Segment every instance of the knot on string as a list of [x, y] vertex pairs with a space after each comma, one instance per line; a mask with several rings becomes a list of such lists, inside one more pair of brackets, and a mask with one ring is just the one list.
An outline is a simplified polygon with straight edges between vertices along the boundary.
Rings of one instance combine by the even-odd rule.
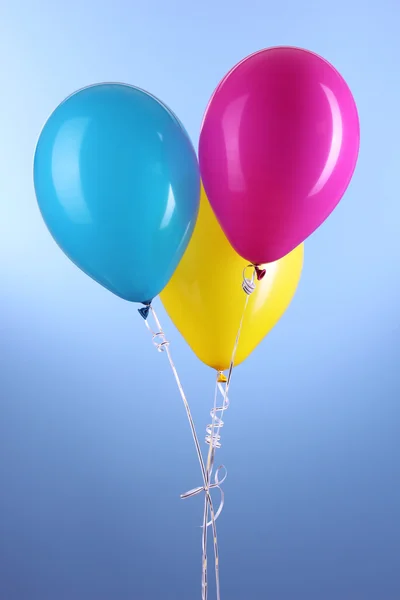
[[[206, 527], [210, 526], [217, 520], [221, 513], [223, 509], [224, 505], [224, 493], [221, 487], [227, 476], [227, 470], [224, 465], [220, 465], [216, 470], [214, 476], [214, 482], [212, 483], [194, 488], [183, 494], [180, 495], [181, 499], [187, 499], [195, 496], [203, 492], [208, 492], [213, 489], [218, 489], [220, 493], [221, 497], [220, 503], [217, 511], [214, 515], [212, 519], [206, 523]], [[224, 474], [220, 480], [220, 472], [223, 470]]]
[[[214, 482], [210, 483], [211, 481], [214, 461], [214, 454], [216, 449], [221, 447], [221, 437], [219, 433], [224, 424], [220, 415], [229, 407], [229, 399], [222, 383], [227, 384], [228, 380], [222, 371], [219, 371], [217, 376], [214, 406], [210, 413], [212, 419], [212, 423], [207, 425], [205, 441], [210, 447], [210, 454], [207, 463], [207, 467], [205, 485], [193, 489], [180, 496], [183, 500], [199, 494], [204, 491], [207, 495], [211, 489], [218, 489], [221, 496], [220, 504], [216, 513], [211, 512], [211, 520], [207, 522], [206, 527], [213, 525], [222, 512], [224, 504], [224, 493], [221, 487], [227, 476], [227, 468], [223, 465], [218, 466], [214, 474]], [[216, 399], [218, 390], [223, 398], [222, 406], [217, 406]], [[219, 477], [222, 470], [224, 474], [222, 478]]]

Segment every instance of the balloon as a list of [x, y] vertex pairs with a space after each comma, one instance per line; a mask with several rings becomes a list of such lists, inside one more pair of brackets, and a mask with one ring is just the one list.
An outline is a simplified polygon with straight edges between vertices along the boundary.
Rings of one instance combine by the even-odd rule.
[[148, 302], [165, 286], [183, 255], [192, 233], [198, 212], [200, 185], [198, 164], [194, 149], [184, 128], [172, 112], [157, 99], [145, 91], [129, 85], [111, 83], [94, 85], [76, 92], [59, 105], [45, 124], [37, 145], [34, 162], [34, 182], [37, 199], [44, 220], [54, 239], [69, 258], [83, 271], [114, 294], [129, 301]]
[[[165, 309], [176, 326], [200, 360], [214, 369], [225, 370], [229, 365], [246, 297], [242, 287], [242, 271], [249, 264], [233, 250], [217, 221], [202, 188], [199, 215], [190, 243], [177, 269], [160, 297]], [[257, 283], [256, 289], [249, 297], [235, 361], [236, 365], [244, 361], [282, 316], [290, 303], [298, 285], [303, 263], [303, 244], [279, 261], [266, 265], [266, 276]]]
[[345, 81], [332, 65], [314, 53], [301, 49], [289, 47], [278, 47], [260, 51], [246, 58], [232, 69], [221, 82], [211, 98], [204, 117], [199, 144], [200, 173], [208, 198], [220, 224], [232, 245], [239, 254], [254, 264], [273, 262], [287, 254], [301, 243], [321, 225], [337, 205], [349, 184], [357, 162], [360, 135], [357, 109], [351, 93]]

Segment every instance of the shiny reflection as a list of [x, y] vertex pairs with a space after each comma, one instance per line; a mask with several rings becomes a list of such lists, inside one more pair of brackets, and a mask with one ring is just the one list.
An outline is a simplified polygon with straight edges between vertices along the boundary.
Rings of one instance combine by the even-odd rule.
[[312, 189], [308, 196], [309, 197], [313, 196], [319, 193], [328, 181], [334, 171], [339, 158], [342, 145], [343, 133], [343, 127], [341, 111], [335, 94], [328, 87], [321, 83], [320, 85], [324, 92], [328, 101], [331, 113], [332, 121], [332, 130], [331, 145], [325, 166], [317, 182]]
[[224, 133], [227, 168], [228, 184], [230, 192], [241, 192], [245, 190], [246, 186], [245, 178], [241, 167], [240, 148], [240, 138], [238, 134], [233, 136], [229, 134], [233, 129], [239, 132], [245, 106], [249, 97], [247, 93], [246, 95], [237, 98], [228, 105], [222, 119], [222, 126]]
[[277, 284], [277, 279], [280, 275], [280, 270], [282, 266], [279, 261], [278, 261], [261, 266], [266, 269], [266, 275], [262, 281], [262, 285], [259, 285], [260, 291], [258, 294], [254, 294], [254, 300], [252, 297], [254, 308], [254, 312], [262, 311], [263, 308], [268, 299], [273, 292], [275, 287]]
[[186, 240], [190, 235], [190, 231], [191, 231], [194, 224], [193, 222], [189, 222], [186, 227], [184, 233], [184, 235], [177, 249], [177, 252], [184, 252], [186, 248], [187, 244]]
[[76, 224], [87, 224], [91, 223], [91, 215], [85, 200], [84, 194], [81, 183], [80, 158], [82, 145], [90, 120], [82, 117], [83, 118], [73, 118], [63, 124], [60, 128], [55, 139], [52, 154], [51, 172], [54, 188], [59, 202], [68, 217]]
[[162, 220], [160, 225], [160, 229], [164, 229], [167, 228], [171, 220], [175, 210], [176, 204], [173, 190], [171, 185], [169, 185], [169, 191], [166, 209]]

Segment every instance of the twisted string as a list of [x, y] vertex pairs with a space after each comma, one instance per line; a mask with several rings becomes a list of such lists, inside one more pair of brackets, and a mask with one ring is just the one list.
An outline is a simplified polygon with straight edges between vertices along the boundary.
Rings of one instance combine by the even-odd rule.
[[[265, 272], [252, 265], [248, 265], [243, 271], [243, 275], [242, 288], [246, 294], [245, 299], [232, 353], [227, 377], [224, 382], [222, 371], [218, 373], [216, 381], [216, 387], [214, 399], [214, 407], [211, 412], [212, 420], [212, 424], [207, 426], [205, 442], [209, 445], [209, 450], [207, 462], [207, 468], [212, 467], [216, 448], [221, 448], [221, 442], [220, 429], [223, 427], [224, 423], [221, 417], [222, 413], [229, 408], [228, 392], [231, 381], [236, 354], [239, 342], [249, 298], [256, 288], [255, 277], [259, 279], [263, 277]], [[223, 397], [222, 407], [216, 407], [216, 400], [217, 390], [219, 390]], [[246, 277], [246, 269], [253, 268], [251, 279]], [[223, 387], [223, 382], [225, 385], [225, 390]]]
[[[256, 288], [255, 279], [261, 280], [265, 276], [265, 271], [254, 265], [247, 265], [243, 271], [243, 275], [242, 288], [246, 295], [232, 353], [227, 375], [226, 379], [221, 371], [217, 374], [214, 397], [214, 406], [211, 411], [212, 423], [206, 427], [206, 436], [205, 440], [209, 447], [206, 468], [207, 486], [213, 485], [219, 489], [221, 496], [221, 503], [217, 514], [220, 515], [224, 504], [224, 492], [220, 486], [225, 480], [227, 476], [227, 471], [224, 465], [217, 467], [214, 478], [214, 484], [210, 484], [214, 465], [216, 449], [221, 447], [221, 438], [220, 431], [224, 424], [222, 417], [223, 412], [227, 410], [229, 406], [228, 394], [237, 350], [243, 325], [249, 298]], [[203, 522], [203, 546], [207, 544], [207, 529], [210, 523], [208, 520], [208, 506], [206, 501], [204, 505]], [[219, 391], [223, 397], [222, 406], [217, 406], [217, 392]], [[223, 469], [225, 473], [223, 478], [219, 480], [218, 473]], [[251, 278], [247, 278], [246, 273], [249, 268], [252, 269], [252, 273]], [[217, 480], [219, 485], [214, 485]], [[219, 592], [218, 588], [217, 597]]]
[[[156, 313], [149, 302], [144, 308], [139, 309], [139, 312], [143, 318], [146, 326], [152, 337], [153, 344], [159, 352], [165, 352], [166, 354], [185, 408], [195, 446], [198, 459], [202, 473], [204, 485], [181, 495], [182, 499], [191, 497], [203, 491], [205, 492], [205, 501], [211, 516], [209, 524], [212, 526], [215, 563], [215, 574], [217, 593], [217, 600], [220, 600], [219, 591], [220, 587], [219, 580], [219, 561], [218, 542], [216, 524], [216, 520], [221, 512], [223, 507], [223, 498], [221, 498], [221, 503], [217, 513], [215, 513], [212, 500], [209, 489], [218, 488], [225, 478], [219, 479], [219, 473], [220, 469], [216, 471], [214, 478], [214, 484], [208, 485], [205, 466], [194, 422], [189, 405], [169, 348], [169, 342], [166, 337]], [[203, 533], [202, 544], [202, 600], [207, 600], [208, 592], [207, 565], [207, 539]], [[148, 323], [148, 317], [150, 312], [156, 325], [157, 331], [154, 331]]]
[[[222, 416], [223, 412], [229, 408], [229, 398], [224, 399], [221, 406], [216, 406], [216, 402], [213, 408], [210, 412], [210, 416], [212, 417], [212, 423], [206, 426], [206, 434], [205, 441], [207, 445], [210, 445], [214, 448], [221, 448], [221, 439], [220, 430], [224, 425], [224, 421], [222, 420]], [[216, 389], [215, 394], [220, 390], [224, 398], [224, 393], [223, 388], [219, 380], [221, 373], [218, 373], [216, 381]]]

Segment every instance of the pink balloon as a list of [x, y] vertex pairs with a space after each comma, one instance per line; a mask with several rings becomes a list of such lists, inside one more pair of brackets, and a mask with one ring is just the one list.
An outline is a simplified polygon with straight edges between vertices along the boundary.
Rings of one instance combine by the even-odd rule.
[[209, 102], [202, 125], [199, 147], [200, 170], [206, 193], [220, 224], [231, 244], [242, 257], [255, 264], [272, 262], [281, 258], [300, 244], [321, 225], [337, 205], [349, 185], [358, 157], [360, 134], [358, 114], [352, 94], [343, 78], [330, 63], [312, 52], [292, 47], [278, 47], [260, 51], [247, 57], [232, 69], [220, 83]]

